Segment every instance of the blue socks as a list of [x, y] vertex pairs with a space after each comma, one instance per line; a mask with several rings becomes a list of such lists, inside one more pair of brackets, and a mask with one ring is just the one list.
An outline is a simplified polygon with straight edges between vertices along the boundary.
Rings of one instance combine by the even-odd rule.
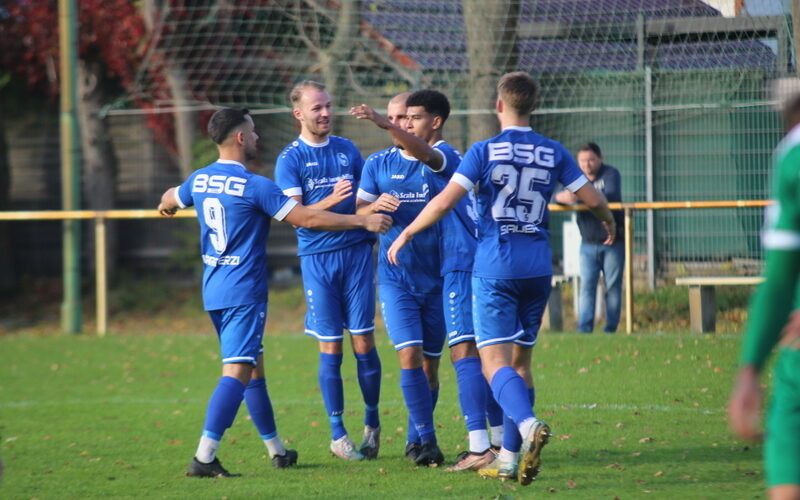
[[526, 419], [534, 417], [530, 402], [528, 388], [523, 380], [512, 367], [506, 366], [496, 371], [491, 381], [491, 388], [496, 400], [503, 409], [506, 416], [511, 418], [517, 425]]
[[[481, 363], [478, 357], [467, 357], [459, 360], [454, 363], [457, 381], [460, 406], [466, 421], [466, 427], [468, 431], [486, 429], [487, 399], [487, 385], [481, 371]], [[500, 414], [502, 420], [502, 408]]]
[[266, 382], [264, 378], [251, 379], [244, 393], [244, 397], [250, 416], [262, 439], [266, 440], [275, 436], [276, 432], [276, 427], [273, 410], [266, 386]]
[[232, 377], [224, 376], [220, 378], [217, 386], [210, 399], [208, 404], [203, 434], [216, 440], [220, 440], [226, 429], [232, 425], [244, 395], [245, 387], [240, 381]]
[[428, 381], [422, 368], [411, 369], [400, 369], [400, 385], [409, 413], [409, 418], [419, 436], [418, 440], [413, 440], [409, 429], [409, 442], [425, 442], [430, 441], [436, 443], [435, 429], [433, 423], [433, 395], [428, 385]]
[[363, 354], [355, 353], [357, 368], [358, 379], [365, 405], [365, 416], [364, 421], [365, 425], [375, 428], [380, 426], [378, 407], [380, 391], [382, 369], [377, 350], [374, 348], [370, 351]]
[[[519, 451], [522, 443], [522, 437], [519, 432], [517, 424], [510, 418], [506, 417], [504, 420], [503, 446], [507, 451], [517, 452]], [[535, 401], [535, 392], [534, 388], [528, 388], [527, 391], [528, 396], [532, 409]]]
[[490, 427], [497, 427], [503, 425], [503, 411], [502, 409], [495, 399], [492, 393], [491, 388], [488, 383], [484, 379], [485, 390], [487, 398], [486, 403], [486, 412]]
[[331, 427], [332, 439], [336, 440], [347, 434], [342, 419], [342, 414], [344, 410], [344, 404], [343, 385], [341, 375], [342, 354], [335, 354], [319, 353], [319, 367], [318, 376], [319, 384], [325, 406], [329, 419]]

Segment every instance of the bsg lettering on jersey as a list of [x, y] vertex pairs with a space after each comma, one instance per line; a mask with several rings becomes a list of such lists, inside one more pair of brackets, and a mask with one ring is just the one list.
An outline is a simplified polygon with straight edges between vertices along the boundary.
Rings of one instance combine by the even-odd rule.
[[206, 174], [199, 174], [194, 179], [192, 186], [192, 192], [199, 193], [218, 194], [223, 193], [234, 196], [243, 196], [245, 185], [247, 181], [246, 179], [239, 177], [220, 175], [214, 175], [210, 176]]
[[497, 143], [489, 143], [489, 161], [512, 161], [519, 164], [535, 164], [542, 167], [551, 168], [555, 167], [555, 152], [553, 148], [542, 146], [535, 146], [531, 144], [526, 144], [506, 142], [501, 142]]

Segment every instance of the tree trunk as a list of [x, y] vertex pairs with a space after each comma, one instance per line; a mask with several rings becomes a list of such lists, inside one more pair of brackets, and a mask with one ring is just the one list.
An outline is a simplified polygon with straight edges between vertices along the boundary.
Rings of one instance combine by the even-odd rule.
[[[175, 130], [175, 136], [177, 152], [177, 158], [173, 154], [173, 159], [179, 168], [182, 178], [188, 177], [194, 169], [192, 147], [197, 126], [196, 112], [187, 110], [190, 104], [188, 89], [185, 76], [181, 68], [176, 65], [172, 60], [166, 60], [166, 78], [173, 100], [173, 107], [177, 109], [172, 113]], [[142, 5], [144, 23], [151, 38], [158, 35], [154, 32], [158, 25], [157, 21], [159, 17], [163, 19], [169, 17], [171, 7], [169, 2], [162, 0], [143, 0]], [[219, 8], [218, 4], [215, 8]]]
[[335, 35], [331, 43], [326, 48], [320, 48], [318, 55], [323, 82], [329, 95], [334, 99], [334, 103], [339, 106], [347, 106], [348, 95], [346, 95], [347, 85], [341, 85], [344, 71], [343, 63], [348, 60], [353, 48], [354, 41], [358, 35], [360, 18], [361, 0], [341, 0], [337, 18]]
[[[79, 103], [78, 110], [83, 152], [82, 172], [85, 206], [91, 210], [104, 210], [113, 209], [115, 205], [116, 195], [117, 160], [107, 119], [100, 114], [102, 107], [109, 101], [106, 92], [108, 83], [105, 78], [105, 67], [99, 61], [82, 59], [79, 63], [78, 74], [78, 91]], [[107, 221], [106, 234], [106, 245], [108, 269], [109, 274], [114, 269], [117, 255], [116, 226], [113, 221]], [[86, 246], [92, 250], [91, 255], [95, 255], [93, 238]]]
[[[16, 276], [15, 269], [13, 262], [10, 234], [10, 222], [0, 222], [0, 271], [0, 296], [12, 293], [16, 288]], [[10, 185], [10, 168], [7, 145], [5, 135], [5, 127], [3, 116], [2, 102], [0, 102], [0, 210], [7, 210], [9, 207]]]
[[469, 116], [469, 144], [495, 136], [498, 130], [498, 124], [494, 114], [497, 81], [501, 75], [516, 68], [518, 59], [517, 40], [517, 27], [520, 8], [520, 0], [463, 0], [464, 19], [467, 35], [467, 52], [469, 63], [468, 106], [470, 110], [486, 110], [487, 114], [474, 114]]
[[168, 83], [173, 100], [173, 105], [176, 109], [173, 114], [176, 144], [178, 154], [176, 160], [179, 166], [182, 178], [186, 178], [194, 171], [192, 146], [194, 141], [196, 129], [196, 112], [187, 110], [190, 104], [187, 95], [186, 80], [182, 70], [170, 64], [167, 69], [166, 79]]

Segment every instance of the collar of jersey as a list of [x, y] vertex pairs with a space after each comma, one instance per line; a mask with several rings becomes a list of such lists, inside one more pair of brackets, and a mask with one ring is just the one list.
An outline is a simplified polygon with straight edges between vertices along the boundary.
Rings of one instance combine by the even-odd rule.
[[503, 129], [503, 131], [510, 130], [520, 131], [525, 132], [532, 131], [532, 128], [528, 126], [529, 127], [515, 126], [508, 126]]
[[311, 147], [324, 147], [328, 145], [330, 141], [329, 137], [327, 137], [325, 141], [322, 143], [314, 143], [310, 142], [300, 135], [299, 137], [297, 138], [305, 144]]
[[405, 152], [405, 150], [397, 147], [397, 151], [400, 153], [401, 157], [407, 160], [412, 161], [419, 161], [417, 158]]
[[230, 165], [235, 165], [240, 167], [245, 170], [247, 170], [245, 166], [242, 164], [236, 161], [232, 160], [228, 160], [218, 159], [216, 163]]

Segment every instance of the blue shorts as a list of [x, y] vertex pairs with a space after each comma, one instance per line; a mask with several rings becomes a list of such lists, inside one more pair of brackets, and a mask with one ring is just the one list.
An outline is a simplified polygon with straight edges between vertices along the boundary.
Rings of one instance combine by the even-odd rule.
[[480, 348], [488, 345], [513, 342], [525, 346], [534, 346], [552, 285], [550, 276], [523, 279], [495, 279], [472, 277], [473, 297], [473, 312], [476, 334], [477, 347]]
[[472, 297], [471, 272], [453, 271], [444, 275], [442, 296], [447, 333], [447, 340], [449, 348], [463, 341], [475, 341], [472, 311]]
[[343, 330], [347, 329], [354, 335], [374, 333], [375, 300], [374, 273], [371, 242], [364, 242], [343, 249], [300, 257], [302, 275], [307, 306], [305, 321], [305, 334], [314, 337], [323, 342], [341, 342], [343, 338]]
[[380, 306], [388, 334], [396, 350], [414, 346], [422, 346], [423, 354], [428, 357], [440, 357], [444, 346], [446, 331], [443, 315], [441, 292], [422, 294], [411, 293], [398, 286], [386, 284], [379, 284]]
[[263, 351], [262, 340], [265, 327], [267, 306], [266, 302], [252, 304], [210, 311], [208, 313], [216, 330], [220, 344], [223, 364], [234, 363], [250, 363], [256, 366], [258, 357]]

